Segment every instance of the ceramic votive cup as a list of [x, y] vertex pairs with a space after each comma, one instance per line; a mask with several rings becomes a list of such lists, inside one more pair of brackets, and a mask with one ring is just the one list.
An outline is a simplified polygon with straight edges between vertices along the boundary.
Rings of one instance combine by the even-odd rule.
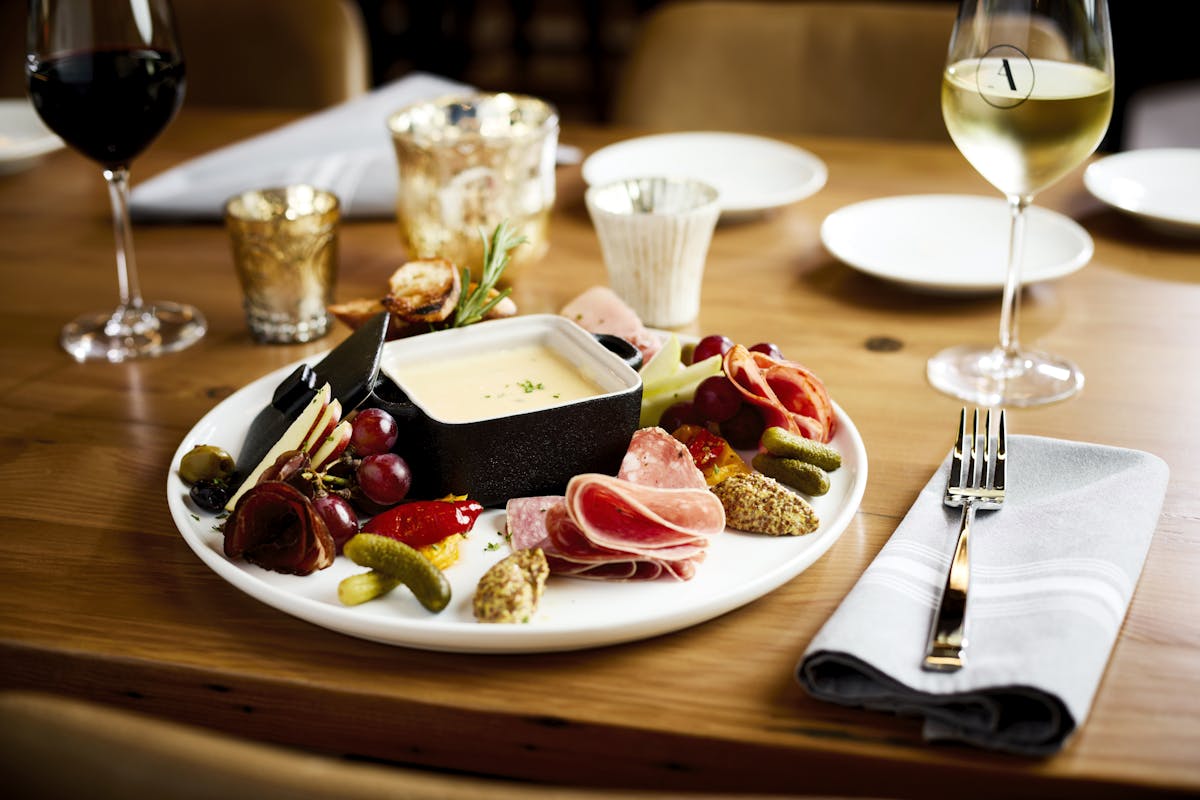
[[695, 180], [673, 178], [645, 177], [590, 187], [585, 194], [586, 204], [597, 233], [611, 288], [628, 303], [647, 325], [674, 327], [691, 323], [699, 314], [703, 273], [711, 238], [720, 212], [716, 188]]
[[255, 339], [265, 342], [286, 343], [310, 341], [326, 334], [331, 326], [326, 306], [332, 301], [337, 274], [337, 227], [340, 215], [340, 204], [335, 194], [306, 185], [295, 185], [286, 187], [248, 191], [229, 199], [225, 208], [225, 221], [232, 240], [234, 264], [243, 293], [243, 303], [248, 326]]

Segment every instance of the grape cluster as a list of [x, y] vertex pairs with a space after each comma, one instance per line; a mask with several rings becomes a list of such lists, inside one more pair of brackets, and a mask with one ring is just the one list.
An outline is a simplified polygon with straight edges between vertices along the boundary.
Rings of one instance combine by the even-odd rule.
[[[353, 417], [348, 457], [341, 460], [342, 469], [353, 467], [352, 480], [348, 475], [340, 481], [335, 477], [331, 482], [328, 475], [317, 477], [318, 489], [313, 499], [314, 507], [325, 523], [339, 548], [359, 531], [359, 517], [355, 504], [368, 514], [398, 504], [406, 498], [412, 483], [412, 475], [406, 460], [390, 450], [397, 442], [399, 428], [395, 418], [382, 408], [366, 408]], [[325, 482], [336, 485], [343, 481], [347, 488], [342, 491], [323, 491]], [[336, 467], [330, 471], [336, 475]]]
[[[751, 449], [757, 447], [765, 426], [762, 416], [754, 405], [744, 401], [743, 395], [728, 377], [722, 373], [705, 379], [697, 387], [692, 399], [678, 402], [667, 408], [661, 416], [659, 426], [671, 432], [684, 424], [703, 425], [716, 430], [736, 449]], [[696, 345], [691, 356], [691, 364], [716, 356], [724, 356], [735, 344], [728, 336], [714, 334], [703, 337]], [[779, 359], [782, 355], [777, 345], [767, 342], [754, 344], [748, 349]]]

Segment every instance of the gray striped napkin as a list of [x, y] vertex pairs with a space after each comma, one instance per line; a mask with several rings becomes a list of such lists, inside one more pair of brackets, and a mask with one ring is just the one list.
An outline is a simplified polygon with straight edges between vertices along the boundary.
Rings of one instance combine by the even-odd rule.
[[1008, 493], [1003, 510], [978, 513], [972, 533], [967, 662], [957, 673], [930, 673], [920, 668], [934, 606], [944, 582], [957, 532], [958, 511], [941, 505], [949, 458], [931, 479], [889, 541], [808, 647], [796, 671], [800, 683], [815, 697], [837, 703], [923, 717], [926, 740], [953, 740], [1004, 751], [1033, 755], [1053, 754], [1085, 720], [1138, 580], [1165, 496], [1169, 468], [1162, 460], [1145, 452], [1030, 436], [1012, 436], [1009, 441]]

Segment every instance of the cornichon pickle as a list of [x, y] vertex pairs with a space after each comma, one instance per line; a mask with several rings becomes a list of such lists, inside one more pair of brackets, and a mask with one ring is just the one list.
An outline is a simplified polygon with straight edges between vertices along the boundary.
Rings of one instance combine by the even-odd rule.
[[813, 464], [797, 459], [774, 456], [767, 453], [760, 453], [753, 458], [752, 466], [760, 472], [800, 491], [811, 496], [823, 495], [829, 491], [829, 479], [825, 471]]
[[801, 436], [781, 427], [771, 426], [762, 434], [761, 444], [771, 455], [803, 461], [814, 465], [826, 471], [832, 471], [841, 467], [841, 455], [837, 450], [829, 446]]
[[438, 613], [447, 606], [451, 598], [451, 587], [444, 575], [429, 559], [415, 549], [403, 543], [385, 536], [367, 533], [358, 533], [344, 544], [344, 553], [355, 563], [396, 578], [407, 586], [426, 609]]
[[182, 457], [179, 468], [179, 476], [185, 482], [191, 484], [206, 480], [225, 479], [232, 475], [236, 467], [235, 460], [228, 452], [217, 446], [204, 444], [196, 446]]
[[400, 578], [375, 570], [369, 572], [352, 575], [342, 580], [338, 586], [338, 598], [345, 605], [357, 605], [379, 597], [389, 592], [401, 583]]

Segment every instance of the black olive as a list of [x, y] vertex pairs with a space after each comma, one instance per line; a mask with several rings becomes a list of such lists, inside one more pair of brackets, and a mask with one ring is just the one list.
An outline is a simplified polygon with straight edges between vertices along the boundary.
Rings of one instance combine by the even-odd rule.
[[193, 484], [189, 491], [190, 498], [202, 509], [215, 512], [223, 510], [232, 494], [232, 489], [229, 483], [223, 480], [203, 480]]

